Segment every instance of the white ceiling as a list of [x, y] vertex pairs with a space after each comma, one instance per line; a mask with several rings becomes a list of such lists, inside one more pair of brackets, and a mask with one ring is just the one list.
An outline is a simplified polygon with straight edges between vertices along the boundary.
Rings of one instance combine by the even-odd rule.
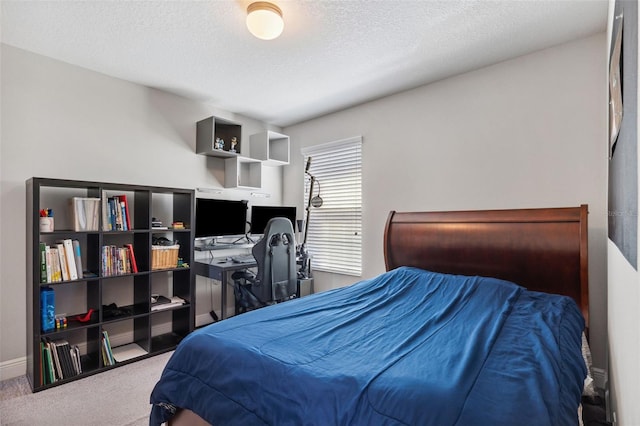
[[283, 35], [274, 41], [259, 40], [250, 35], [245, 26], [246, 8], [251, 0], [165, 1], [86, 0], [82, 1], [58, 0], [49, 1], [1, 0], [1, 42], [116, 77], [210, 103], [219, 108], [281, 126], [288, 125], [367, 101], [605, 30], [609, 0], [443, 0], [273, 0], [283, 11], [286, 26]]

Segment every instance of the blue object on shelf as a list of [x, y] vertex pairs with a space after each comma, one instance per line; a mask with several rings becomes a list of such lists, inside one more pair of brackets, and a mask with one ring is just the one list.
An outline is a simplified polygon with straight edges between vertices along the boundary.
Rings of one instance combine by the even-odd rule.
[[42, 328], [43, 332], [47, 332], [55, 330], [55, 294], [54, 290], [50, 287], [43, 287], [41, 290], [41, 314]]

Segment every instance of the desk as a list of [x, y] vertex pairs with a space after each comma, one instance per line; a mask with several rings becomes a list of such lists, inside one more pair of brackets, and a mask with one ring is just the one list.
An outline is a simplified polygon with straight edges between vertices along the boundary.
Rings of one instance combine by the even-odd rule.
[[257, 262], [245, 263], [238, 263], [231, 261], [227, 261], [219, 259], [211, 259], [208, 261], [201, 260], [194, 263], [194, 272], [198, 275], [217, 280], [221, 282], [221, 319], [227, 318], [227, 308], [226, 304], [227, 296], [227, 276], [229, 272], [250, 268], [257, 267]]
[[[228, 273], [249, 268], [257, 267], [257, 262], [239, 263], [218, 259], [211, 259], [207, 261], [203, 260], [197, 260], [194, 264], [194, 274], [217, 280], [221, 282], [221, 319], [227, 319], [227, 308], [226, 304], [227, 296], [227, 277]], [[297, 279], [296, 297], [299, 298], [313, 293], [313, 278]]]

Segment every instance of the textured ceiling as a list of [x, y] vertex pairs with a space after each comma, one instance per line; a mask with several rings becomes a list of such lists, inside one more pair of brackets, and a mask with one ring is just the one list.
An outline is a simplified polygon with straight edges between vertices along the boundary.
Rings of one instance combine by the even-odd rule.
[[219, 108], [282, 126], [288, 125], [367, 101], [605, 30], [609, 0], [463, 0], [438, 1], [421, 0], [273, 0], [283, 11], [286, 26], [283, 35], [274, 41], [259, 40], [250, 35], [245, 26], [246, 8], [250, 0], [168, 1], [90, 1], [25, 1], [1, 0], [1, 42], [116, 77], [210, 103]]

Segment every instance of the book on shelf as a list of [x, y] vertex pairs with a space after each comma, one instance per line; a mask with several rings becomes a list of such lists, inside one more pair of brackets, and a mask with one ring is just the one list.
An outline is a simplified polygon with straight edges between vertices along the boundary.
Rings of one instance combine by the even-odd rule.
[[51, 273], [51, 279], [48, 281], [53, 283], [62, 281], [62, 275], [57, 247], [52, 247], [48, 246], [48, 265], [50, 265]]
[[77, 268], [75, 262], [75, 256], [72, 239], [63, 239], [62, 242], [64, 247], [65, 259], [69, 277], [69, 280], [77, 280], [78, 278]]
[[83, 270], [81, 251], [81, 249], [80, 244], [78, 240], [73, 240], [72, 242], [74, 258], [76, 268], [77, 276], [78, 279], [82, 279], [84, 277]]
[[114, 365], [115, 361], [113, 357], [112, 349], [107, 330], [103, 330], [102, 333], [103, 334], [102, 339], [102, 349], [103, 363], [107, 366]]
[[49, 347], [53, 362], [53, 367], [57, 380], [62, 380], [63, 378], [63, 374], [61, 365], [58, 352], [57, 351], [54, 344], [53, 345], [49, 339], [47, 339], [47, 344]]
[[131, 244], [127, 244], [125, 245], [129, 252], [129, 257], [131, 269], [131, 272], [135, 273], [139, 273], [138, 268], [133, 247], [133, 245]]
[[69, 272], [66, 260], [64, 245], [60, 242], [56, 244], [56, 253], [58, 256], [58, 261], [60, 265], [62, 280], [65, 281], [69, 280]]
[[71, 356], [73, 361], [74, 367], [78, 375], [82, 373], [81, 357], [79, 347], [80, 346], [76, 345], [71, 348]]
[[40, 259], [40, 283], [49, 283], [49, 277], [47, 273], [47, 264], [46, 245], [43, 241], [39, 243]]
[[132, 230], [131, 225], [128, 203], [126, 195], [118, 195], [117, 197], [122, 207], [124, 216], [123, 223], [125, 230]]
[[55, 371], [54, 364], [49, 345], [45, 341], [41, 341], [40, 345], [41, 349], [42, 368], [41, 375], [41, 383], [44, 385], [53, 383], [57, 381], [56, 373]]
[[74, 197], [70, 199], [70, 207], [74, 225], [74, 231], [97, 231], [99, 227], [100, 198]]
[[121, 211], [119, 205], [116, 201], [116, 197], [109, 197], [109, 201], [111, 216], [112, 226], [113, 230], [119, 231], [123, 231], [122, 222], [122, 218]]
[[85, 274], [82, 269], [82, 261], [80, 244], [78, 240], [67, 239], [58, 241], [52, 246], [42, 243], [40, 245], [40, 252], [41, 256], [40, 263], [40, 279], [41, 283], [52, 283], [70, 280], [82, 279]]
[[126, 244], [122, 247], [118, 247], [114, 245], [103, 246], [102, 248], [101, 257], [103, 276], [111, 276], [120, 275], [138, 272], [138, 269], [133, 250], [133, 246], [130, 244]]
[[40, 283], [51, 283], [51, 247], [44, 243], [40, 243]]
[[120, 220], [122, 224], [122, 230], [127, 231], [128, 229], [127, 221], [126, 216], [125, 207], [123, 202], [119, 200], [119, 197], [116, 197], [117, 209], [118, 207], [120, 208], [119, 213], [120, 216]]
[[101, 195], [102, 213], [102, 231], [110, 231], [112, 230], [109, 212], [109, 208], [107, 192], [103, 190]]
[[112, 351], [115, 362], [121, 362], [148, 354], [148, 352], [141, 347], [135, 343], [131, 343], [125, 345], [113, 348]]
[[102, 198], [102, 211], [103, 231], [123, 231], [132, 230], [130, 211], [127, 196], [123, 194], [122, 195], [108, 196], [105, 191], [103, 191]]
[[80, 353], [77, 345], [72, 347], [67, 340], [61, 339], [54, 340], [45, 338], [41, 345], [43, 349], [44, 358], [46, 358], [47, 372], [53, 372], [53, 376], [49, 373], [49, 383], [76, 376], [81, 373], [81, 367], [74, 361], [74, 357], [79, 360]]

